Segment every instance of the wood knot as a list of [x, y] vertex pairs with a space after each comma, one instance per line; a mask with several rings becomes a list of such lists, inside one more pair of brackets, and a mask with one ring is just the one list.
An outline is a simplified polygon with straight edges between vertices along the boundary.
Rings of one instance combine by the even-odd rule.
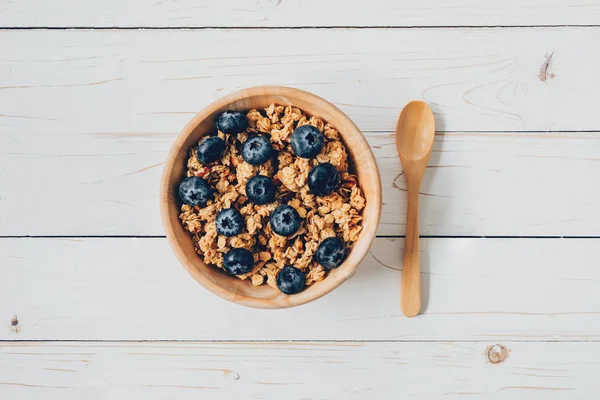
[[550, 71], [552, 64], [552, 60], [554, 53], [553, 51], [552, 53], [548, 54], [546, 54], [544, 63], [542, 65], [540, 69], [538, 77], [541, 82], [545, 82], [550, 79], [550, 80], [555, 79], [556, 75]]
[[230, 370], [222, 370], [224, 371], [223, 376], [226, 378], [235, 380], [239, 380], [240, 376], [237, 372]]
[[18, 317], [16, 315], [11, 319], [10, 324], [10, 330], [16, 333], [19, 333], [20, 329]]
[[489, 363], [496, 364], [501, 363], [508, 357], [509, 351], [506, 347], [500, 344], [496, 344], [487, 348], [486, 353]]

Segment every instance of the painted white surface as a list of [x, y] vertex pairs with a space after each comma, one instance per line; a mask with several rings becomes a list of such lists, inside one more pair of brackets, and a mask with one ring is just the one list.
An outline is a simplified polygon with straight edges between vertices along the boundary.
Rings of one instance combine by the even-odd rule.
[[106, 239], [0, 239], [0, 322], [9, 326], [12, 318], [17, 315], [19, 329], [0, 329], [0, 340], [51, 340], [55, 339], [100, 340], [172, 340], [467, 340], [600, 340], [600, 271], [597, 267], [600, 256], [600, 247], [596, 239], [422, 239], [422, 275], [424, 314], [412, 320], [402, 316], [399, 307], [400, 270], [403, 239], [377, 239], [371, 253], [354, 277], [321, 300], [289, 310], [255, 310], [232, 304], [211, 294], [194, 281], [177, 262], [164, 239]]
[[[427, 172], [421, 190], [421, 235], [509, 236], [513, 235], [600, 236], [600, 213], [598, 207], [600, 196], [600, 134], [578, 132], [540, 134], [522, 133], [493, 134], [473, 133], [451, 133], [437, 136]], [[166, 155], [176, 134], [157, 133], [139, 134], [122, 133], [68, 134], [0, 134], [0, 179], [3, 188], [0, 201], [8, 211], [0, 219], [0, 235], [163, 235], [158, 206], [158, 184]], [[379, 233], [387, 235], [405, 234], [406, 187], [393, 137], [386, 133], [367, 133], [379, 165], [383, 188], [383, 213]]]
[[[572, 131], [597, 129], [596, 88], [600, 86], [600, 75], [596, 73], [599, 59], [596, 43], [600, 42], [600, 27], [562, 27], [555, 28], [483, 29], [372, 29], [224, 30], [14, 30], [0, 31], [0, 111], [1, 132], [64, 134], [177, 132], [200, 109], [225, 94], [244, 87], [266, 84], [288, 85], [311, 91], [338, 105], [365, 131], [393, 131], [401, 107], [411, 100], [421, 99], [430, 103], [437, 117], [438, 131]], [[545, 79], [540, 79], [540, 71], [551, 56]]]
[[[594, 25], [600, 22], [600, 3], [595, 0], [454, 1], [428, 0], [419, 2], [371, 1], [367, 11], [340, 1], [243, 1], [141, 0], [125, 5], [117, 0], [0, 1], [0, 27], [94, 27], [457, 26], [451, 29], [137, 30], [0, 30], [0, 237], [0, 304], [0, 399], [198, 398], [221, 399], [343, 399], [417, 397], [421, 398], [560, 399], [592, 398], [599, 392], [597, 355], [600, 336], [600, 247], [597, 239], [488, 239], [432, 238], [422, 240], [424, 315], [409, 321], [399, 311], [399, 284], [403, 238], [379, 238], [356, 276], [324, 299], [284, 312], [248, 309], [225, 302], [204, 290], [179, 266], [163, 238], [111, 238], [34, 239], [5, 236], [162, 235], [156, 202], [160, 168], [175, 134], [203, 106], [234, 89], [261, 84], [283, 84], [309, 90], [337, 104], [366, 132], [380, 165], [385, 195], [380, 235], [403, 234], [405, 196], [391, 133], [401, 106], [415, 98], [431, 103], [440, 129], [421, 195], [422, 235], [599, 236], [600, 163], [597, 114], [599, 26], [571, 27], [563, 25]], [[505, 362], [489, 364], [486, 349], [499, 342], [511, 351]], [[460, 28], [458, 26], [530, 26], [500, 29]], [[187, 342], [143, 342], [139, 340], [191, 340]], [[83, 340], [53, 344], [47, 340]], [[260, 342], [212, 342], [241, 339]]]
[[264, 27], [333, 26], [474, 26], [501, 25], [505, 26], [526, 25], [598, 24], [600, 20], [600, 5], [597, 0], [489, 0], [483, 2], [476, 0], [455, 0], [451, 2], [440, 0], [402, 1], [386, 0], [373, 0], [366, 3], [354, 1], [332, 0], [323, 1], [313, 0], [229, 0], [225, 1], [203, 0], [137, 0], [124, 7], [121, 0], [56, 0], [50, 1], [28, 0], [0, 0], [0, 27], [74, 27]]
[[0, 345], [0, 397], [7, 399], [96, 399], [136, 397], [147, 399], [175, 398], [180, 399], [365, 399], [432, 398], [455, 399], [578, 399], [595, 398], [600, 388], [596, 378], [600, 372], [599, 343], [552, 343], [506, 342], [502, 344], [510, 353], [501, 363], [491, 364], [487, 356], [488, 348], [496, 343], [451, 342], [433, 343], [364, 343], [318, 342], [282, 343], [164, 343], [117, 343], [20, 343]]

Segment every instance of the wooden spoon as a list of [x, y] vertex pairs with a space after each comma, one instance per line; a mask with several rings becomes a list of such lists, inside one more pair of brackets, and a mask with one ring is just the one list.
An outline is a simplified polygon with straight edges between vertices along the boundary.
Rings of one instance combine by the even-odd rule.
[[412, 101], [404, 107], [397, 122], [396, 133], [396, 142], [408, 188], [408, 202], [406, 236], [403, 265], [401, 292], [401, 308], [406, 317], [415, 317], [420, 311], [420, 258], [418, 220], [418, 197], [421, 183], [432, 148], [435, 132], [435, 120], [431, 109], [423, 101]]

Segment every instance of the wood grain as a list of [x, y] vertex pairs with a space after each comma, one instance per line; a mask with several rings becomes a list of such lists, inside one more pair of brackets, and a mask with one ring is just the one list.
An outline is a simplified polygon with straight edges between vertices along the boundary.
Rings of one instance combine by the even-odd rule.
[[596, 268], [600, 253], [597, 239], [422, 239], [421, 246], [423, 316], [411, 319], [402, 316], [398, 303], [403, 239], [376, 239], [374, 246], [354, 277], [320, 300], [288, 310], [262, 310], [245, 308], [220, 299], [195, 282], [179, 265], [164, 239], [4, 239], [0, 240], [0, 323], [0, 340], [159, 340], [416, 340], [420, 341], [441, 340], [600, 340], [600, 270]]
[[457, 399], [560, 399], [593, 398], [598, 389], [595, 377], [600, 373], [600, 362], [595, 356], [600, 350], [600, 343], [555, 343], [501, 342], [510, 355], [503, 361], [495, 364], [490, 362], [488, 353], [495, 343], [452, 343], [373, 343], [307, 342], [285, 343], [162, 342], [136, 343], [24, 343], [0, 343], [0, 397], [26, 399], [50, 398], [87, 399], [124, 398], [132, 395], [152, 399], [176, 398], [245, 399], [281, 398], [292, 399], [396, 399], [402, 397]]
[[[177, 137], [172, 146], [164, 166], [160, 192], [160, 211], [167, 239], [177, 258], [191, 276], [213, 293], [237, 304], [260, 308], [286, 308], [304, 304], [326, 295], [352, 276], [368, 252], [377, 231], [381, 213], [382, 195], [381, 183], [377, 164], [368, 142], [353, 122], [342, 112], [328, 101], [308, 92], [287, 87], [273, 86], [259, 86], [238, 91], [222, 98], [203, 109], [191, 120]], [[180, 223], [181, 201], [179, 197], [179, 186], [187, 171], [187, 162], [190, 148], [196, 145], [203, 136], [213, 134], [216, 129], [216, 118], [226, 110], [265, 109], [274, 103], [286, 106], [296, 106], [309, 115], [327, 121], [337, 128], [348, 152], [348, 163], [360, 182], [366, 205], [361, 212], [363, 219], [360, 235], [341, 265], [328, 273], [329, 280], [309, 287], [293, 296], [289, 296], [267, 285], [256, 286], [249, 280], [242, 281], [236, 277], [224, 274], [207, 265], [198, 255], [189, 233]]]
[[7, 27], [23, 26], [28, 27], [70, 27], [74, 26], [85, 27], [239, 27], [358, 26], [436, 26], [537, 25], [600, 24], [600, 7], [596, 0], [579, 0], [575, 3], [567, 0], [526, 0], [518, 1], [488, 0], [483, 4], [476, 0], [454, 0], [451, 5], [442, 0], [426, 0], [418, 2], [399, 2], [391, 0], [375, 0], [363, 5], [359, 3], [349, 6], [347, 2], [336, 0], [323, 2], [314, 0], [260, 0], [251, 2], [242, 0], [212, 1], [179, 0], [173, 1], [139, 0], [124, 8], [119, 0], [89, 0], [84, 3], [76, 0], [55, 0], [51, 2], [35, 0], [5, 1], [1, 3], [0, 26]]
[[446, 29], [353, 29], [268, 30], [75, 30], [33, 31], [10, 30], [0, 32], [0, 115], [0, 130], [4, 133], [29, 133], [64, 134], [178, 132], [200, 109], [223, 95], [245, 87], [269, 84], [295, 87], [317, 94], [339, 107], [364, 131], [393, 131], [400, 109], [411, 100], [420, 99], [432, 105], [439, 131], [559, 131], [598, 130], [594, 88], [600, 87], [600, 76], [597, 72], [598, 54], [595, 43], [600, 42], [600, 28]]
[[[600, 216], [597, 205], [600, 194], [600, 134], [576, 132], [543, 134], [521, 133], [494, 134], [474, 133], [437, 134], [432, 154], [421, 189], [420, 204], [421, 215], [420, 234], [427, 235], [509, 236], [514, 235], [600, 236]], [[7, 130], [0, 137], [0, 178], [2, 189], [0, 203], [4, 211], [0, 217], [0, 235], [163, 235], [158, 204], [161, 168], [176, 134], [163, 132], [79, 133], [14, 133]], [[384, 201], [379, 234], [396, 235], [405, 233], [406, 188], [392, 133], [368, 133], [367, 137], [378, 163], [382, 180]]]

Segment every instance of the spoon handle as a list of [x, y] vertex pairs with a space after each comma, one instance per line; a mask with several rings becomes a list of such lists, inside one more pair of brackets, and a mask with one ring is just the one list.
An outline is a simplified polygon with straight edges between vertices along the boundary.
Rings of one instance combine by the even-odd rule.
[[405, 246], [404, 252], [403, 265], [401, 288], [401, 308], [404, 315], [408, 317], [413, 317], [419, 314], [421, 298], [420, 291], [420, 251], [419, 240], [418, 217], [418, 205], [419, 185], [408, 182], [408, 199], [407, 222]]

